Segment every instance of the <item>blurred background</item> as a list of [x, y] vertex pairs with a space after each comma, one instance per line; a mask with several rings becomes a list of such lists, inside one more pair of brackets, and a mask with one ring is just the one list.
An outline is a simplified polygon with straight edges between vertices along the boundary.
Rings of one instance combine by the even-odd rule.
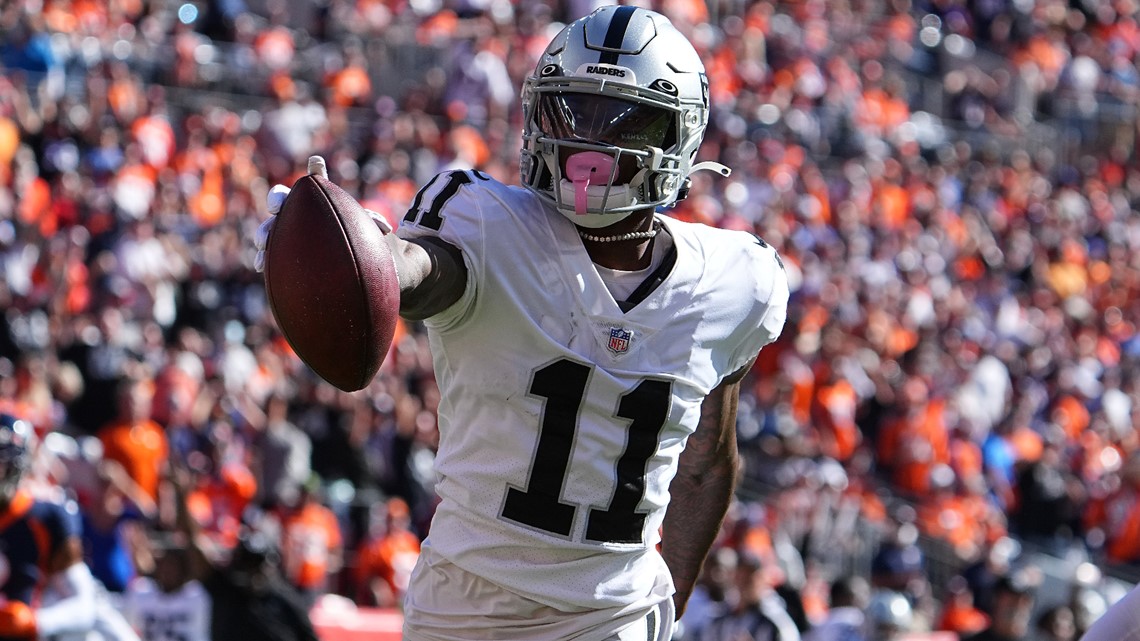
[[[780, 251], [792, 285], [788, 324], [744, 383], [737, 430], [746, 468], [738, 496], [680, 634], [685, 639], [727, 639], [723, 622], [750, 599], [778, 598], [802, 635], [820, 634], [841, 604], [864, 612], [879, 638], [952, 639], [981, 632], [995, 638], [1071, 641], [1140, 578], [1140, 318], [1139, 4], [1134, 0], [657, 0], [635, 3], [666, 13], [703, 54], [714, 110], [700, 156], [734, 168], [729, 180], [697, 173], [690, 197], [668, 212], [678, 218], [755, 232]], [[382, 371], [365, 391], [346, 395], [319, 380], [289, 351], [268, 310], [252, 244], [269, 186], [299, 178], [311, 153], [325, 155], [332, 179], [397, 226], [420, 185], [444, 168], [475, 168], [517, 184], [521, 85], [547, 41], [566, 23], [600, 4], [590, 0], [6, 0], [0, 10], [0, 409], [32, 420], [42, 442], [29, 483], [37, 493], [75, 502], [83, 519], [87, 560], [112, 596], [129, 601], [138, 578], [154, 577], [184, 504], [223, 558], [253, 531], [272, 543], [282, 576], [306, 597], [323, 639], [350, 638], [343, 621], [397, 631], [399, 601], [434, 507], [432, 471], [438, 397], [425, 335], [415, 323], [402, 326]]]

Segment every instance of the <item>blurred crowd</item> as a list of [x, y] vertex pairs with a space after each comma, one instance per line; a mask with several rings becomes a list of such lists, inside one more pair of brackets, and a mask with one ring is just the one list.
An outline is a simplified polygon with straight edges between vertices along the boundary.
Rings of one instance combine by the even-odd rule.
[[[1140, 346], [1135, 319], [1140, 318], [1140, 167], [1136, 152], [1140, 4], [1132, 0], [922, 0], [826, 1], [653, 0], [692, 40], [707, 63], [714, 110], [701, 155], [734, 168], [730, 180], [695, 174], [691, 196], [669, 212], [681, 218], [758, 233], [781, 252], [793, 286], [788, 325], [745, 381], [738, 430], [746, 465], [741, 496], [709, 565], [704, 603], [695, 602], [685, 637], [719, 640], [764, 618], [782, 640], [824, 625], [842, 606], [897, 619], [895, 632], [946, 630], [986, 638], [1071, 640], [1107, 603], [1088, 564], [1057, 603], [1028, 599], [1040, 626], [1007, 617], [1041, 579], [1011, 548], [1079, 557], [1126, 576], [1140, 561]], [[420, 184], [442, 169], [471, 166], [515, 184], [521, 124], [518, 90], [542, 47], [563, 23], [594, 8], [593, 0], [419, 0], [17, 0], [0, 5], [0, 409], [32, 420], [41, 437], [36, 490], [77, 501], [89, 562], [109, 591], [127, 592], [135, 579], [152, 573], [182, 500], [223, 557], [252, 531], [271, 534], [284, 577], [311, 599], [333, 591], [363, 604], [396, 607], [433, 510], [432, 461], [438, 397], [425, 338], [416, 325], [402, 326], [383, 370], [363, 393], [343, 394], [310, 374], [277, 332], [253, 266], [252, 241], [270, 185], [295, 181], [311, 153], [323, 154], [337, 183], [397, 225]], [[778, 594], [789, 620], [753, 615]], [[943, 552], [938, 573], [923, 565], [933, 546]], [[174, 475], [189, 480], [186, 496], [170, 488]]]

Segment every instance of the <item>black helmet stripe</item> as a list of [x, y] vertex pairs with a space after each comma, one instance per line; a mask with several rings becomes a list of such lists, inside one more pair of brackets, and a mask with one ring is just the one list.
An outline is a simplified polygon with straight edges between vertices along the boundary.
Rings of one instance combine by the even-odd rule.
[[617, 64], [619, 54], [618, 50], [622, 49], [622, 45], [629, 22], [636, 9], [634, 6], [619, 6], [614, 13], [603, 43], [603, 50], [599, 58], [599, 63], [608, 64]]

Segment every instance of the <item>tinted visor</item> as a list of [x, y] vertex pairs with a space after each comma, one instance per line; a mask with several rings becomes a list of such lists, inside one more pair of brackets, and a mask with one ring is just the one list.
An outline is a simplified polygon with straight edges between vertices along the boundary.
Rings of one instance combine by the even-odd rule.
[[671, 111], [653, 106], [595, 94], [567, 93], [544, 93], [539, 96], [538, 109], [538, 124], [543, 132], [556, 139], [599, 143], [632, 149], [639, 149], [650, 146], [668, 150], [676, 144], [676, 115]]

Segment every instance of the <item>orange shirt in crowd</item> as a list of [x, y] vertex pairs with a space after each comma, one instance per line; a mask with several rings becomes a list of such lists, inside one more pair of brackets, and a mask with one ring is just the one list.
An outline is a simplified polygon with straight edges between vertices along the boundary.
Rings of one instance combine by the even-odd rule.
[[166, 118], [155, 115], [140, 117], [131, 125], [130, 129], [134, 140], [138, 142], [142, 150], [145, 162], [157, 171], [166, 168], [173, 159], [176, 149], [176, 137], [172, 126]]
[[358, 65], [350, 65], [330, 75], [326, 80], [326, 84], [330, 92], [331, 99], [334, 104], [344, 107], [364, 104], [370, 97], [372, 90], [371, 81], [365, 68]]
[[1043, 438], [1037, 432], [1027, 425], [1018, 426], [1009, 436], [1008, 439], [1019, 462], [1034, 462], [1040, 459], [1044, 448]]
[[238, 542], [242, 527], [241, 518], [244, 511], [256, 494], [257, 484], [252, 472], [243, 465], [230, 463], [224, 466], [218, 478], [207, 479], [188, 495], [187, 503], [190, 513], [202, 527], [204, 532], [223, 548], [233, 548]]
[[890, 462], [893, 469], [892, 480], [900, 489], [913, 494], [924, 494], [929, 486], [930, 474], [935, 464], [949, 462], [949, 436], [945, 428], [943, 417], [945, 401], [935, 400], [928, 403], [924, 409], [887, 425], [880, 440], [878, 455], [879, 461]]
[[161, 470], [169, 455], [169, 445], [163, 428], [154, 421], [148, 419], [133, 423], [121, 422], [114, 422], [101, 429], [98, 436], [103, 445], [105, 458], [118, 462], [132, 479], [153, 499], [157, 500]]
[[1104, 508], [1107, 559], [1113, 563], [1128, 563], [1140, 560], [1140, 494], [1134, 488], [1126, 487], [1105, 503]]
[[53, 214], [51, 187], [45, 179], [37, 176], [24, 185], [17, 206], [17, 214], [20, 220], [29, 225], [35, 225], [42, 237], [49, 238], [55, 234], [58, 228], [58, 223]]
[[259, 32], [254, 41], [254, 49], [260, 59], [272, 69], [277, 70], [287, 68], [294, 56], [295, 50], [295, 45], [292, 34], [289, 29], [281, 25], [277, 25]]
[[857, 395], [853, 387], [845, 380], [839, 379], [832, 384], [820, 388], [817, 394], [817, 415], [820, 428], [820, 442], [823, 454], [839, 461], [848, 461], [861, 441], [861, 434], [855, 420], [858, 403]]
[[20, 130], [15, 121], [0, 114], [0, 184], [7, 184], [11, 170], [11, 164], [19, 147], [21, 140]]
[[962, 495], [951, 492], [940, 492], [918, 506], [918, 524], [923, 533], [944, 540], [965, 555], [972, 555], [994, 541], [1007, 533], [1004, 527], [999, 525], [994, 517], [992, 507], [985, 497], [971, 494]]
[[949, 464], [959, 479], [973, 479], [984, 473], [984, 460], [982, 451], [979, 445], [965, 437], [957, 436], [952, 436], [949, 445], [950, 457]]
[[894, 230], [900, 230], [910, 215], [910, 195], [904, 187], [893, 183], [882, 183], [877, 186], [875, 200], [879, 215], [878, 222], [889, 229]]
[[318, 503], [309, 501], [283, 519], [283, 559], [287, 578], [296, 586], [306, 590], [317, 589], [323, 586], [329, 573], [337, 562], [342, 542], [340, 527], [332, 511]]
[[388, 595], [376, 594], [379, 607], [393, 607], [398, 605], [409, 584], [411, 572], [420, 555], [420, 539], [413, 533], [406, 530], [396, 530], [367, 542], [359, 551], [357, 559], [357, 572], [358, 582], [364, 592], [369, 590], [372, 579], [378, 578], [386, 584]]
[[987, 628], [990, 623], [990, 617], [973, 605], [972, 593], [965, 592], [960, 596], [955, 595], [945, 601], [939, 622], [935, 629], [954, 632], [964, 636], [971, 635]]
[[1065, 433], [1070, 440], [1077, 441], [1081, 435], [1090, 424], [1091, 418], [1089, 411], [1079, 399], [1072, 395], [1067, 394], [1060, 397], [1055, 403], [1052, 412], [1053, 421], [1064, 429]]

